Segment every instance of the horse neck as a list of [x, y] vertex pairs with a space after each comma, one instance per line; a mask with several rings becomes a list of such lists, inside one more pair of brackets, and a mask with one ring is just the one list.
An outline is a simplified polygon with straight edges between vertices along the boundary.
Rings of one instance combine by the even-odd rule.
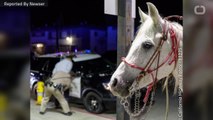
[[[176, 37], [179, 42], [179, 48], [182, 47], [182, 38], [183, 40], [182, 33], [182, 26], [179, 24], [175, 22], [168, 22], [167, 20], [167, 30], [172, 28], [174, 31], [176, 35]], [[162, 66], [159, 71], [159, 80], [160, 78], [164, 78], [164, 77], [169, 75], [174, 68], [174, 62], [172, 65], [168, 65], [168, 64]], [[169, 35], [168, 34], [168, 39], [167, 39], [170, 44], [169, 45], [167, 44], [166, 43], [164, 47], [166, 47], [165, 49], [169, 50], [166, 52], [162, 52], [162, 57], [161, 59], [162, 61], [165, 60], [165, 56], [168, 56], [168, 54], [171, 50], [172, 45], [171, 47], [172, 41], [170, 35], [170, 33], [168, 33]], [[177, 68], [176, 66], [175, 70], [175, 72]]]

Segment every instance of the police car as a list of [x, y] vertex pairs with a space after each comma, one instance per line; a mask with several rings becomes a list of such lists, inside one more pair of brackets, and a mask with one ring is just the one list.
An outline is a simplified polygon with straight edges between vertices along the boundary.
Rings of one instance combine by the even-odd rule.
[[[115, 65], [104, 59], [98, 54], [94, 54], [89, 52], [90, 51], [83, 51], [85, 52], [80, 52], [76, 53], [72, 60], [73, 64], [72, 72], [74, 73], [74, 78], [71, 84], [72, 88], [67, 93], [65, 96], [70, 102], [79, 103], [83, 103], [87, 111], [94, 113], [100, 113], [104, 111], [106, 109], [115, 109], [116, 98], [108, 91], [104, 88], [103, 84], [108, 83], [112, 74], [115, 69]], [[41, 80], [44, 81], [49, 77], [51, 76], [53, 70], [55, 65], [62, 57], [63, 56], [70, 55], [70, 53], [64, 53], [60, 52], [62, 53], [58, 53], [42, 55], [38, 57], [34, 57], [31, 61], [31, 80], [30, 78], [31, 86], [31, 92], [33, 97], [36, 98], [36, 93], [37, 81]]]

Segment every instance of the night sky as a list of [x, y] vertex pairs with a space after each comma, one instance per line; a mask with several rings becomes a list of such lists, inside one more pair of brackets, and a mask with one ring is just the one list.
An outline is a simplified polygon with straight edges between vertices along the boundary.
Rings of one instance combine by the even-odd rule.
[[42, 26], [46, 24], [49, 24], [50, 26], [55, 24], [55, 22], [59, 20], [59, 22], [60, 20], [62, 25], [75, 25], [86, 24], [98, 26], [101, 26], [107, 24], [105, 23], [104, 8], [104, 0], [60, 0], [60, 3], [59, 0], [49, 0], [49, 6], [46, 8], [36, 8], [32, 9], [31, 15], [31, 19], [32, 25], [37, 26]]
[[[31, 8], [31, 26], [34, 28], [48, 26], [55, 26], [58, 21], [62, 27], [65, 26], [69, 26], [76, 25], [74, 26], [83, 25], [87, 25], [100, 27], [104, 27], [109, 25], [113, 25], [116, 26], [117, 24], [117, 17], [109, 15], [105, 15], [104, 12], [104, 0], [59, 0], [49, 0], [49, 6], [45, 8]], [[162, 16], [166, 16], [174, 14], [182, 15], [182, 1], [162, 0], [136, 0], [136, 8], [140, 6], [143, 11], [147, 13], [147, 9], [146, 2], [150, 1], [156, 5], [159, 11]], [[139, 24], [138, 10], [136, 9], [136, 14], [135, 25], [138, 26]]]

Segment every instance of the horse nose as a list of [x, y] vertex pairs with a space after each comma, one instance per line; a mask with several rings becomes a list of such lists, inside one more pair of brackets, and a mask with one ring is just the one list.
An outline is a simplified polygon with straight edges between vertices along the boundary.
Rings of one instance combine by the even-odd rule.
[[116, 79], [115, 77], [112, 83], [112, 87], [115, 87], [117, 85], [118, 81], [117, 77]]

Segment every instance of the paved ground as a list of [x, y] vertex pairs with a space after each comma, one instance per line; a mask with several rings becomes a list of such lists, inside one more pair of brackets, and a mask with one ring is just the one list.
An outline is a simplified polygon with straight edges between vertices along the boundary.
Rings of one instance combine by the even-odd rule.
[[[146, 119], [147, 120], [164, 120], [165, 114], [165, 108], [166, 104], [165, 91], [163, 94], [161, 89], [158, 89], [156, 93], [155, 102], [154, 106], [151, 108], [150, 112], [148, 112]], [[169, 111], [168, 120], [179, 120], [178, 113], [178, 97], [177, 95], [173, 95], [173, 90], [170, 90], [170, 98], [169, 103], [170, 101]]]
[[[44, 115], [40, 115], [38, 112], [40, 107], [35, 105], [35, 101], [31, 101], [31, 120], [115, 120], [116, 118], [116, 114], [110, 113], [98, 114], [100, 115], [88, 113], [89, 112], [85, 111], [83, 107], [78, 105], [71, 105], [71, 110], [73, 113], [73, 115], [69, 117], [65, 116], [58, 112], [59, 110], [52, 109]], [[151, 109], [151, 111], [146, 114], [146, 120], [164, 120], [165, 110], [165, 93], [161, 93], [163, 92], [160, 90], [158, 90], [156, 94], [155, 100], [155, 104], [154, 105]], [[173, 96], [171, 91], [170, 93], [170, 109], [169, 113], [168, 120], [178, 120], [178, 101], [177, 96]], [[141, 118], [139, 119], [133, 119], [136, 120], [144, 120]], [[51, 104], [50, 105], [51, 107]]]
[[40, 115], [39, 112], [39, 106], [35, 105], [35, 101], [31, 100], [31, 119], [29, 120], [115, 120], [115, 114], [111, 113], [107, 113], [96, 115], [98, 114], [93, 114], [89, 113], [86, 111], [84, 109], [81, 105], [70, 105], [75, 107], [70, 108], [73, 113], [73, 115], [71, 116], [66, 116], [60, 113], [61, 111], [60, 109], [56, 109], [58, 110], [52, 108], [53, 105], [50, 102], [49, 106], [48, 113], [47, 111], [44, 115]]

